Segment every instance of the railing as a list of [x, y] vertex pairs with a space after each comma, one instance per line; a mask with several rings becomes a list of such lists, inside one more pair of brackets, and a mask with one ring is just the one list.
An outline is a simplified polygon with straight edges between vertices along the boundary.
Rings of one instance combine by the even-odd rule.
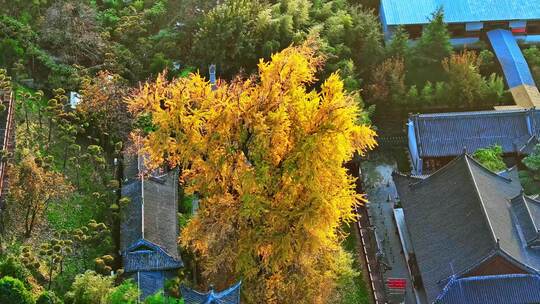
[[[12, 91], [7, 95], [8, 97], [6, 108], [7, 113], [6, 120], [6, 126], [3, 133], [4, 135], [3, 143], [1, 149], [7, 151], [3, 153], [10, 153], [9, 149], [10, 147], [10, 140], [12, 139], [14, 110], [13, 103], [13, 93]], [[5, 179], [7, 167], [7, 159], [8, 155], [4, 155], [0, 161], [0, 203], [4, 199], [3, 194], [4, 196]], [[2, 101], [3, 104], [6, 104], [6, 94], [4, 94]]]

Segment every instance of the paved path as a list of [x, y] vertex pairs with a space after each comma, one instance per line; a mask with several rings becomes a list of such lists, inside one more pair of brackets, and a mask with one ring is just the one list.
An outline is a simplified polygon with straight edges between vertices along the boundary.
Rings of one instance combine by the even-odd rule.
[[362, 163], [362, 172], [365, 190], [368, 196], [369, 202], [367, 206], [367, 210], [370, 222], [374, 229], [377, 249], [377, 255], [380, 267], [381, 274], [384, 282], [389, 278], [403, 278], [407, 280], [407, 289], [404, 297], [386, 292], [386, 297], [389, 303], [399, 303], [403, 301], [407, 304], [412, 304], [416, 303], [408, 270], [393, 215], [394, 203], [396, 199], [397, 193], [395, 186], [392, 179], [392, 173], [396, 167], [395, 161], [390, 158], [375, 154], [373, 159]]

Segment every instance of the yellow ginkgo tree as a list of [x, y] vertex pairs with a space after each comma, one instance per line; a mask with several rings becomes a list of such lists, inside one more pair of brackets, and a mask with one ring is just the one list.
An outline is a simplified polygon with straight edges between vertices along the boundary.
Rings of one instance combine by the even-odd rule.
[[198, 74], [168, 82], [162, 74], [155, 82], [145, 84], [129, 101], [130, 110], [140, 118], [151, 119], [151, 125], [145, 134], [143, 151], [148, 157], [150, 167], [166, 164], [183, 169], [181, 180], [188, 193], [196, 193], [201, 198], [199, 211], [182, 232], [180, 243], [198, 256], [206, 283], [215, 284], [218, 289], [242, 278], [245, 303], [326, 303], [331, 297], [341, 274], [350, 272], [350, 258], [339, 245], [344, 236], [339, 227], [353, 219], [352, 208], [364, 198], [355, 192], [354, 181], [343, 166], [357, 152], [362, 154], [376, 145], [375, 133], [369, 126], [358, 123], [361, 111], [354, 99], [345, 92], [339, 74], [332, 74], [317, 90], [310, 88], [316, 81], [315, 74], [323, 63], [311, 42], [300, 46], [288, 48], [273, 56], [269, 62], [259, 62], [259, 74], [248, 79], [239, 79], [214, 87]]

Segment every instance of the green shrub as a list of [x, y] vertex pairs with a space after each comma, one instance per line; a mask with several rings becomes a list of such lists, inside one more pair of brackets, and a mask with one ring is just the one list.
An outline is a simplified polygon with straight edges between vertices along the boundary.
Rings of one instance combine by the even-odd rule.
[[19, 280], [9, 276], [4, 276], [0, 281], [0, 303], [34, 304], [35, 303], [30, 292], [26, 289], [23, 283]]
[[107, 304], [133, 304], [137, 303], [140, 293], [136, 285], [130, 280], [126, 280], [122, 284], [118, 286], [109, 294]]
[[63, 303], [56, 295], [53, 291], [44, 291], [44, 292], [40, 294], [36, 301], [36, 304], [61, 304]]
[[503, 153], [501, 145], [495, 145], [490, 147], [479, 149], [473, 153], [473, 157], [479, 162], [491, 171], [497, 172], [507, 169], [506, 165], [503, 160]]
[[28, 279], [31, 275], [28, 269], [14, 257], [10, 256], [1, 263], [0, 264], [0, 278], [7, 276], [17, 279], [24, 283], [25, 287], [29, 289], [30, 285]]
[[144, 304], [184, 304], [184, 303], [183, 299], [178, 299], [164, 296], [162, 292], [159, 292], [155, 294], [146, 298]]
[[110, 293], [113, 286], [113, 278], [102, 276], [92, 271], [88, 271], [83, 274], [77, 275], [74, 282], [71, 287], [71, 290], [66, 294], [65, 299], [66, 303], [81, 304], [107, 304], [106, 300], [109, 293]]

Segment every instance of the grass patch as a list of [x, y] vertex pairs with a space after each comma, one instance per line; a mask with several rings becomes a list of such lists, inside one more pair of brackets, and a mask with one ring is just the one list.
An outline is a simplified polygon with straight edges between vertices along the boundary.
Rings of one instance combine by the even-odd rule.
[[[360, 304], [369, 303], [370, 296], [369, 295], [369, 291], [361, 275], [350, 278], [347, 278], [340, 282], [339, 290], [341, 295], [341, 298], [339, 304]], [[351, 232], [352, 226], [345, 226], [344, 230], [349, 234], [342, 244], [343, 248], [354, 257], [353, 264], [353, 269], [359, 273], [361, 272], [361, 268], [358, 262], [357, 241], [355, 237]]]
[[95, 219], [97, 216], [98, 207], [91, 197], [75, 193], [69, 198], [60, 202], [57, 202], [50, 204], [47, 212], [47, 218], [50, 225], [53, 230], [58, 230], [65, 229], [69, 231], [80, 227], [87, 224], [91, 219]]

